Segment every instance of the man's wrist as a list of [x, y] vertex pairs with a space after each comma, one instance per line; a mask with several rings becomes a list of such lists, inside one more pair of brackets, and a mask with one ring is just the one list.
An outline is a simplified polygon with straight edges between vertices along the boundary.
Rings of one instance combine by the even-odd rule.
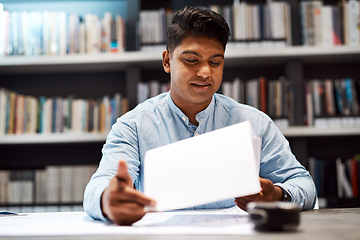
[[277, 186], [281, 189], [282, 193], [281, 201], [286, 202], [291, 202], [291, 195], [283, 188], [279, 186]]

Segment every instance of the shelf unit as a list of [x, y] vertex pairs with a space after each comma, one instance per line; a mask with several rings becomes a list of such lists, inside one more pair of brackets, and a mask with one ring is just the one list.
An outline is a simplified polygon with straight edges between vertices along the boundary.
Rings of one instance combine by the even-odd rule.
[[[137, 15], [141, 6], [140, 1], [128, 0], [128, 4], [127, 43], [127, 52], [119, 54], [73, 54], [62, 56], [20, 56], [0, 57], [0, 86], [26, 94], [34, 95], [47, 94], [52, 96], [69, 94], [70, 90], [74, 90], [79, 95], [87, 97], [100, 96], [113, 91], [121, 91], [129, 100], [130, 109], [136, 106], [137, 100], [137, 86], [139, 82], [158, 78], [168, 81], [168, 75], [163, 72], [161, 62], [161, 51], [145, 52], [133, 51], [138, 49], [137, 30]], [[299, 33], [293, 32], [295, 46], [281, 48], [236, 50], [228, 48], [226, 52], [224, 75], [224, 81], [239, 75], [245, 79], [262, 75], [275, 78], [284, 75], [294, 83], [295, 93], [295, 108], [293, 126], [281, 130], [288, 139], [294, 153], [301, 163], [307, 166], [309, 156], [316, 156], [328, 158], [349, 157], [359, 152], [360, 128], [318, 128], [303, 126], [303, 118], [304, 114], [302, 85], [307, 79], [331, 77], [352, 77], [360, 84], [360, 47], [353, 47], [341, 46], [331, 48], [298, 46], [299, 40]], [[101, 148], [106, 138], [104, 134], [54, 134], [42, 135], [18, 135], [0, 136], [0, 169], [32, 169], [43, 168], [49, 164], [57, 165], [68, 164], [98, 164], [101, 157]], [[189, 1], [172, 1], [171, 5], [166, 1], [154, 1], [152, 6], [163, 5], [168, 7], [179, 8]], [[350, 205], [360, 205], [360, 201], [356, 200]], [[192, 4], [200, 4], [204, 1], [197, 1]], [[209, 4], [215, 3], [220, 1], [210, 1]], [[68, 84], [73, 84], [69, 90]], [[12, 1], [3, 1], [5, 4]], [[44, 4], [49, 1], [43, 0]]]

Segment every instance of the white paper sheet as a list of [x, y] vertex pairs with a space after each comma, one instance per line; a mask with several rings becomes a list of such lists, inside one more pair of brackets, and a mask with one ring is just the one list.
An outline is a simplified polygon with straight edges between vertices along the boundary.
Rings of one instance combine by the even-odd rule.
[[227, 199], [258, 193], [260, 189], [259, 177], [260, 147], [261, 142], [259, 138], [254, 135], [250, 122], [247, 121], [187, 139], [154, 149], [150, 150], [146, 153], [144, 167], [144, 193], [157, 201], [157, 207], [152, 210], [163, 211], [185, 208]]
[[93, 235], [166, 235], [199, 234], [239, 235], [254, 234], [254, 226], [250, 222], [246, 213], [236, 207], [216, 210], [161, 212], [147, 213], [144, 218], [136, 223], [132, 226], [126, 227], [93, 220], [83, 212], [68, 212], [46, 213], [31, 213], [19, 216], [0, 217], [0, 237], [42, 236], [70, 236]]

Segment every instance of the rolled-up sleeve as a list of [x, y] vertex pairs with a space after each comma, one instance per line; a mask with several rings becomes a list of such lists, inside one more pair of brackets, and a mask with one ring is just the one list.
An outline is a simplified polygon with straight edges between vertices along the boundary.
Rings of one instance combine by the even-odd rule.
[[90, 216], [95, 219], [106, 221], [108, 219], [103, 216], [101, 206], [101, 196], [106, 187], [109, 185], [110, 181], [116, 174], [118, 170], [118, 163], [121, 159], [127, 161], [128, 169], [130, 175], [133, 181], [138, 177], [139, 168], [140, 162], [139, 164], [138, 148], [136, 132], [133, 127], [129, 124], [132, 121], [126, 121], [121, 118], [119, 118], [112, 128], [102, 149], [102, 158], [98, 168], [91, 178], [85, 189], [83, 205], [84, 211]]
[[272, 121], [269, 119], [262, 124], [263, 128], [262, 135], [262, 145], [260, 169], [260, 176], [270, 180], [276, 185], [280, 186], [288, 192], [293, 202], [297, 203], [301, 209], [310, 209], [314, 208], [317, 196], [314, 182], [308, 171], [301, 165], [292, 152], [288, 142], [284, 136]]

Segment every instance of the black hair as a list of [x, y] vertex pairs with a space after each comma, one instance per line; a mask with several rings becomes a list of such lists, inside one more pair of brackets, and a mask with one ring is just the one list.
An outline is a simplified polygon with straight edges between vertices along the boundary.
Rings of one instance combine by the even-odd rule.
[[191, 7], [187, 6], [176, 13], [173, 18], [172, 23], [168, 26], [166, 48], [171, 54], [176, 47], [180, 45], [183, 39], [189, 36], [197, 36], [209, 38], [218, 40], [223, 46], [224, 50], [228, 41], [230, 33], [229, 27], [226, 21], [222, 16], [211, 10], [203, 7]]

